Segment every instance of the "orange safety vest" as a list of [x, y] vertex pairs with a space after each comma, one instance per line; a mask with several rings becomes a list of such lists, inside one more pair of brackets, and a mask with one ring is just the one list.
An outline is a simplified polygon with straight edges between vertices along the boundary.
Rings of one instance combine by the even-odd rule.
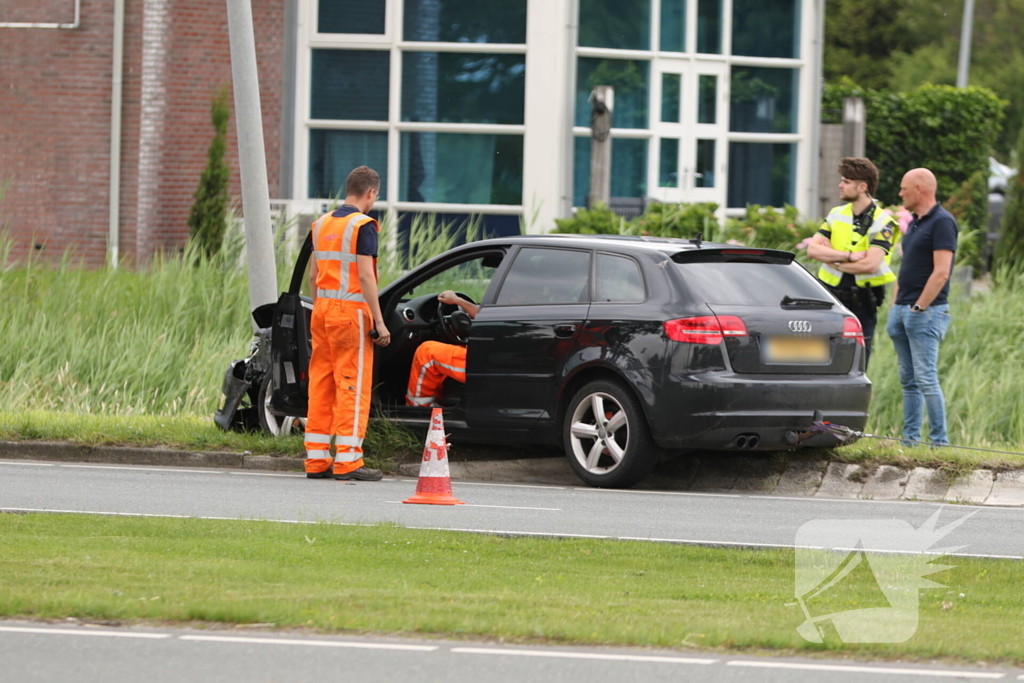
[[[323, 215], [314, 225], [314, 254], [317, 261], [318, 273], [316, 282], [317, 288], [316, 297], [346, 301], [365, 302], [359, 281], [356, 253], [360, 228], [367, 223], [372, 221], [376, 230], [380, 230], [379, 222], [357, 211], [347, 216], [338, 218], [329, 213]], [[374, 258], [374, 273], [376, 278], [377, 271], [376, 258]]]

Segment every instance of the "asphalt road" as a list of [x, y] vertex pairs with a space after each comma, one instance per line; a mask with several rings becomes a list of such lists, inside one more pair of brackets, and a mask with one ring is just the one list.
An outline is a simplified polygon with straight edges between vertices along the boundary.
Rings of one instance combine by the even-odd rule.
[[186, 630], [163, 628], [120, 628], [0, 621], [0, 680], [22, 683], [155, 683], [193, 681], [233, 683], [355, 681], [440, 681], [446, 683], [519, 683], [523, 681], [606, 683], [689, 681], [697, 683], [819, 683], [885, 683], [952, 680], [977, 681], [1024, 679], [1019, 670], [886, 662], [876, 663], [764, 657], [732, 657], [703, 653], [690, 655], [667, 651], [608, 648], [574, 648], [431, 640], [406, 640], [296, 633], [247, 633], [243, 631]]
[[[415, 492], [416, 479], [387, 479], [381, 482], [344, 482], [306, 479], [303, 475], [239, 471], [0, 461], [0, 511], [61, 511], [103, 513], [355, 523], [391, 522], [411, 527], [523, 534], [556, 535], [763, 547], [794, 547], [799, 527], [812, 520], [903, 520], [918, 529], [940, 507], [939, 526], [973, 513], [969, 519], [943, 539], [937, 547], [965, 546], [948, 554], [1024, 558], [1024, 509], [909, 502], [826, 500], [759, 495], [604, 490], [582, 487], [456, 483], [455, 495], [467, 504], [459, 506], [404, 505], [400, 502]], [[865, 550], [893, 548], [890, 539], [876, 537], [879, 548], [866, 541]]]

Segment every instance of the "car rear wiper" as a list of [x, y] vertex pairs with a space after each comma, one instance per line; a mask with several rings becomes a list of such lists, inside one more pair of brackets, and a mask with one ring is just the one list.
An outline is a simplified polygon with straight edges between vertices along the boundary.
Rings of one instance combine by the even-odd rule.
[[832, 301], [810, 298], [795, 298], [785, 295], [780, 302], [780, 306], [784, 308], [831, 308], [835, 305]]

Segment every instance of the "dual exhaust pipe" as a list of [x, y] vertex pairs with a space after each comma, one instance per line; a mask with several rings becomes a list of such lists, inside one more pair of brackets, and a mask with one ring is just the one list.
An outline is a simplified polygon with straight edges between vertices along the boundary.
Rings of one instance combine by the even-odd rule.
[[756, 448], [759, 442], [759, 435], [755, 433], [751, 434], [740, 434], [733, 442], [733, 447], [740, 449], [748, 449], [748, 450]]

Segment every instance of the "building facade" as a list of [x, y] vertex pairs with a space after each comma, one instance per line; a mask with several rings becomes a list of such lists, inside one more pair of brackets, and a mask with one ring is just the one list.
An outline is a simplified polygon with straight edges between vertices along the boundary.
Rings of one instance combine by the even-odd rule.
[[[799, 0], [252, 0], [270, 193], [297, 212], [313, 213], [341, 192], [348, 170], [364, 162], [382, 173], [381, 209], [405, 216], [432, 212], [453, 219], [480, 214], [490, 233], [543, 232], [584, 203], [589, 184], [589, 93], [596, 84], [615, 87], [612, 154], [612, 196], [714, 202], [732, 213], [750, 203], [812, 210], [820, 58], [816, 41], [820, 2]], [[14, 242], [14, 257], [32, 250], [53, 254], [71, 246], [92, 265], [107, 259], [113, 235], [121, 257], [144, 262], [156, 252], [180, 249], [187, 236], [186, 220], [213, 131], [209, 121], [210, 101], [231, 78], [225, 3], [194, 0], [124, 0], [121, 96], [116, 103], [116, 0], [39, 0], [33, 3], [0, 3], [0, 32], [5, 48], [0, 68], [9, 96], [0, 102], [0, 181], [10, 182], [0, 213]], [[233, 120], [228, 150], [234, 171], [231, 195], [240, 206]], [[75, 28], [41, 28], [60, 21]]]

